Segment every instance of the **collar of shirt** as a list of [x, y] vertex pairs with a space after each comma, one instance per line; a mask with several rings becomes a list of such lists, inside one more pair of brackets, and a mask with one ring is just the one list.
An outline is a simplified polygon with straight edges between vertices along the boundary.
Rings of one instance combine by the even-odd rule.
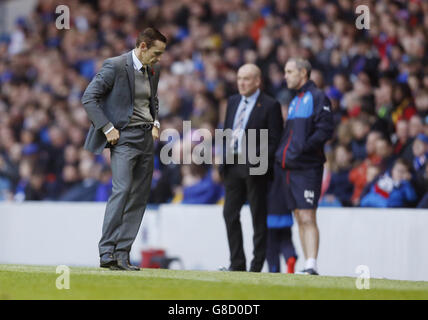
[[143, 66], [143, 65], [139, 59], [137, 57], [135, 53], [135, 50], [132, 50], [132, 54], [133, 64], [135, 70], [140, 70]]
[[251, 96], [247, 97], [243, 96], [241, 98], [241, 102], [244, 102], [246, 99], [248, 103], [246, 104], [250, 105], [255, 103], [260, 93], [260, 89], [257, 89], [255, 93], [254, 92]]
[[245, 109], [244, 123], [243, 121], [244, 127], [245, 127], [248, 120], [250, 114], [257, 100], [260, 93], [260, 89], [258, 89], [255, 93], [248, 97], [242, 96], [240, 102], [238, 106], [237, 112], [236, 112], [234, 121], [233, 128], [236, 128], [237, 121], [242, 109], [244, 108], [245, 100], [247, 100], [246, 111]]

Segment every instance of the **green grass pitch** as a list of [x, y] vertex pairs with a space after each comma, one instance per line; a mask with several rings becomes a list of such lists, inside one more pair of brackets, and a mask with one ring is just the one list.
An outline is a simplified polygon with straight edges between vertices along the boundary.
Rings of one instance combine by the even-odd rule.
[[138, 272], [111, 271], [99, 268], [70, 267], [69, 289], [58, 290], [56, 286], [57, 278], [62, 274], [56, 274], [56, 266], [0, 265], [0, 299], [106, 299], [196, 300], [229, 300], [236, 299], [243, 300], [252, 299], [256, 300], [315, 299], [428, 299], [428, 282], [418, 282], [375, 279], [370, 279], [370, 290], [357, 290], [356, 285], [356, 278], [260, 273], [238, 272], [170, 270], [160, 269], [144, 269]]

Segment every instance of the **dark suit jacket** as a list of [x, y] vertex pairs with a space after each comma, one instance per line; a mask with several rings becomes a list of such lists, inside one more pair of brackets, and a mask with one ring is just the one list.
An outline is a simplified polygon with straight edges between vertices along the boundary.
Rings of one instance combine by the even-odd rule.
[[[257, 129], [257, 142], [255, 146], [248, 145], [247, 154], [251, 148], [255, 147], [255, 152], [259, 157], [261, 149], [265, 152], [267, 146], [261, 146], [260, 141], [260, 129], [268, 129], [268, 143], [267, 147], [269, 166], [269, 171], [272, 171], [275, 152], [280, 140], [284, 124], [280, 105], [278, 101], [264, 93], [261, 92], [253, 108], [245, 128], [245, 133], [248, 141], [248, 129]], [[224, 125], [224, 129], [229, 129], [233, 130], [233, 124], [238, 107], [242, 96], [238, 94], [232, 96], [228, 99], [226, 115]], [[223, 157], [223, 165], [221, 169], [227, 176], [227, 170], [229, 165], [226, 164], [226, 153], [224, 148]], [[247, 160], [246, 164], [248, 168], [255, 165], [251, 165], [247, 156]], [[223, 147], [227, 146], [224, 142]], [[254, 150], [252, 152], [254, 155]]]
[[[85, 143], [84, 148], [97, 154], [101, 153], [107, 145], [107, 141], [102, 129], [107, 124], [111, 122], [117, 130], [121, 130], [127, 126], [133, 113], [134, 96], [135, 92], [134, 86], [135, 80], [132, 56], [132, 50], [120, 56], [111, 58], [105, 60], [102, 67], [89, 84], [84, 93], [81, 101], [85, 109], [92, 124], [88, 133]], [[160, 68], [157, 65], [152, 68], [148, 68], [148, 74], [151, 90], [150, 111], [154, 119], [157, 119], [158, 109], [157, 88]]]

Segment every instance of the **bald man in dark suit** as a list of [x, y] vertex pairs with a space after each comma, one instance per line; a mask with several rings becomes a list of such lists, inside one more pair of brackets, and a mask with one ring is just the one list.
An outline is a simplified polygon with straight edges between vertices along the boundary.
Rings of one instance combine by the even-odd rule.
[[[283, 126], [283, 121], [280, 104], [274, 99], [261, 91], [261, 71], [255, 64], [245, 64], [238, 71], [237, 81], [239, 93], [230, 97], [228, 101], [224, 129], [229, 129], [233, 132], [230, 146], [226, 146], [233, 155], [233, 164], [227, 164], [225, 159], [222, 169], [224, 174], [225, 196], [225, 201], [223, 213], [226, 225], [230, 254], [230, 262], [229, 271], [246, 271], [246, 260], [243, 248], [242, 231], [240, 220], [240, 212], [243, 205], [248, 201], [250, 206], [254, 231], [253, 242], [254, 246], [253, 257], [250, 267], [250, 272], [260, 272], [263, 266], [266, 254], [267, 230], [267, 189], [273, 163], [274, 154], [280, 139]], [[254, 163], [251, 159], [251, 154], [257, 154], [261, 156], [261, 161], [265, 161], [266, 170], [259, 172], [255, 170]], [[250, 141], [248, 132], [252, 129], [256, 130], [256, 141]], [[261, 129], [268, 129], [267, 141], [262, 141]], [[242, 164], [237, 163], [240, 158], [244, 159]]]

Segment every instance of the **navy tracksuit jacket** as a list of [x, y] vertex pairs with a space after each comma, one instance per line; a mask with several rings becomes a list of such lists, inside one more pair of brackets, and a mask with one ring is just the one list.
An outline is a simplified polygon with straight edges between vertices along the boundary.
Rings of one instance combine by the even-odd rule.
[[324, 143], [332, 137], [334, 129], [333, 116], [332, 117], [331, 103], [322, 90], [317, 88], [313, 81], [309, 80], [302, 88], [297, 91], [297, 94], [290, 104], [288, 110], [288, 115], [279, 146], [275, 154], [276, 161], [280, 164], [283, 169], [294, 169], [301, 170], [318, 167], [322, 166], [325, 161], [324, 148]]

